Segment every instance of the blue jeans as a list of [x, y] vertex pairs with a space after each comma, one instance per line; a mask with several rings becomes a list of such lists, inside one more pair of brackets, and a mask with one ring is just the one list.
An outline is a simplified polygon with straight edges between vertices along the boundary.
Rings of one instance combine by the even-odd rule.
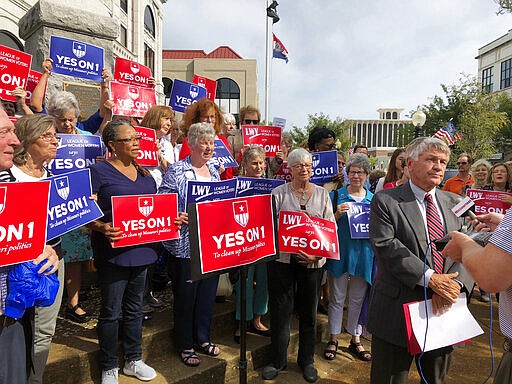
[[218, 275], [208, 278], [196, 281], [190, 281], [190, 258], [178, 258], [173, 256], [169, 256], [169, 269], [171, 276], [174, 299], [173, 305], [174, 331], [176, 347], [179, 352], [193, 348], [194, 343], [199, 344], [210, 341], [210, 330], [216, 293], [218, 282]]
[[97, 266], [101, 293], [101, 305], [97, 328], [100, 351], [100, 367], [105, 370], [119, 367], [117, 352], [120, 313], [123, 312], [123, 348], [126, 361], [140, 360], [142, 356], [142, 310], [141, 310], [146, 276], [147, 266], [125, 267], [107, 263], [102, 264]]

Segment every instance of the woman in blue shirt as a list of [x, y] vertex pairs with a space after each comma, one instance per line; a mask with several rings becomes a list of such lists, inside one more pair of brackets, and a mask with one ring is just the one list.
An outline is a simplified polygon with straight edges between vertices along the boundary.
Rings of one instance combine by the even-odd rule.
[[156, 184], [151, 175], [136, 162], [139, 150], [140, 138], [130, 123], [117, 120], [109, 123], [103, 131], [102, 138], [111, 155], [109, 159], [92, 165], [91, 170], [92, 191], [97, 197], [98, 204], [104, 213], [102, 218], [90, 224], [92, 231], [91, 239], [101, 292], [101, 305], [97, 328], [100, 351], [100, 365], [102, 369], [102, 384], [117, 384], [118, 368], [117, 346], [120, 313], [123, 312], [123, 345], [125, 358], [124, 373], [142, 380], [147, 381], [156, 377], [155, 370], [142, 362], [142, 303], [147, 267], [156, 261], [158, 255], [150, 244], [114, 248], [110, 245], [121, 238], [122, 231], [112, 226], [112, 196], [151, 194], [156, 193]]
[[368, 156], [361, 154], [353, 154], [346, 164], [346, 168], [349, 181], [348, 185], [334, 192], [330, 192], [331, 199], [336, 207], [335, 216], [338, 226], [338, 235], [340, 250], [340, 260], [328, 259], [324, 268], [328, 271], [328, 279], [330, 296], [329, 301], [328, 318], [330, 339], [324, 352], [324, 356], [328, 361], [335, 358], [338, 346], [337, 338], [342, 329], [343, 313], [343, 307], [348, 290], [349, 295], [348, 314], [346, 329], [352, 336], [349, 347], [350, 351], [363, 361], [371, 361], [371, 352], [365, 351], [360, 339], [362, 331], [362, 326], [359, 322], [359, 318], [366, 293], [371, 283], [374, 254], [368, 239], [352, 239], [350, 231], [347, 212], [350, 208], [350, 203], [356, 202], [370, 204], [373, 194], [364, 187], [369, 171], [369, 161]]

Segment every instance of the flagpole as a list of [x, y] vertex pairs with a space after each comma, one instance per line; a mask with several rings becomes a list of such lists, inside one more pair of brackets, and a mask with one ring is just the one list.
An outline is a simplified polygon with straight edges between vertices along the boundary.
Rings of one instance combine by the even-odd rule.
[[[270, 38], [270, 31], [271, 27], [269, 25], [272, 21], [272, 19], [268, 17], [265, 12], [266, 32], [266, 54], [265, 77], [265, 97], [264, 114], [265, 124], [269, 124], [269, 111], [270, 89], [270, 74], [271, 58], [272, 58], [270, 50], [271, 49]], [[270, 0], [266, 0], [266, 10], [270, 5]]]

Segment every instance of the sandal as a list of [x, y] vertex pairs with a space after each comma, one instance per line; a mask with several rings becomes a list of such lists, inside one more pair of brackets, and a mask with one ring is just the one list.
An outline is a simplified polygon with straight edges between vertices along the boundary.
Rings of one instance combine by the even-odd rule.
[[[181, 361], [187, 366], [192, 367], [197, 367], [200, 363], [199, 357], [198, 356], [194, 350], [189, 351], [183, 350], [180, 354]], [[190, 360], [197, 360], [197, 362], [190, 362]]]
[[[338, 341], [332, 341], [332, 340], [327, 343], [327, 347], [324, 351], [323, 355], [324, 359], [329, 360], [334, 360], [336, 357], [337, 352], [338, 348]], [[328, 347], [333, 346], [335, 347], [335, 349], [331, 349]]]
[[215, 350], [217, 347], [216, 345], [210, 342], [207, 342], [204, 346], [200, 344], [197, 348], [201, 352], [207, 355], [212, 356], [214, 357], [219, 355], [220, 353], [220, 351], [216, 353], [215, 354]]
[[370, 352], [363, 349], [362, 351], [358, 350], [358, 347], [363, 347], [362, 343], [360, 342], [356, 342], [350, 341], [350, 344], [348, 348], [350, 352], [357, 356], [360, 360], [365, 361], [370, 361], [372, 360], [372, 356]]

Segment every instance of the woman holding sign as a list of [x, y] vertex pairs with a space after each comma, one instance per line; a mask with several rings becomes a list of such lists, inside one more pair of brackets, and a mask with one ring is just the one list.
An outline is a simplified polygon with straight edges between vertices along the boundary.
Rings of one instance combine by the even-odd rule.
[[[290, 319], [295, 309], [298, 313], [299, 319], [299, 351], [297, 359], [298, 364], [302, 371], [304, 379], [309, 382], [315, 382], [318, 378], [318, 374], [314, 364], [314, 354], [316, 334], [316, 318], [319, 292], [322, 275], [322, 267], [326, 260], [309, 254], [297, 248], [297, 253], [280, 253], [278, 259], [267, 264], [268, 276], [269, 303], [271, 319], [271, 341], [273, 353], [273, 359], [272, 364], [265, 367], [262, 374], [263, 380], [273, 380], [287, 364], [287, 350], [290, 338]], [[302, 211], [312, 216], [334, 221], [332, 209], [328, 193], [325, 189], [310, 182], [312, 174], [312, 155], [303, 148], [293, 150], [289, 154], [287, 160], [292, 177], [291, 181], [274, 189], [272, 194], [275, 198], [277, 212], [282, 211]]]
[[[173, 311], [174, 315], [174, 330], [176, 345], [183, 363], [188, 366], [198, 366], [200, 362], [196, 350], [211, 356], [217, 356], [220, 352], [219, 348], [210, 341], [210, 329], [218, 280], [217, 276], [196, 281], [192, 281], [190, 275], [190, 241], [188, 225], [182, 225], [180, 232], [180, 238], [162, 243], [169, 253], [169, 268], [171, 276], [174, 299]], [[186, 200], [188, 180], [211, 181], [220, 181], [219, 174], [210, 161], [214, 151], [215, 131], [211, 124], [203, 122], [190, 125], [187, 139], [190, 150], [190, 154], [182, 160], [170, 166], [164, 176], [163, 181], [159, 189], [158, 193], [178, 193], [178, 208], [180, 215], [184, 220], [184, 224], [188, 224]]]
[[[14, 154], [14, 165], [8, 170], [0, 172], [0, 181], [17, 181], [21, 182], [41, 180], [51, 176], [50, 172], [46, 169], [46, 165], [55, 158], [59, 141], [56, 132], [53, 119], [44, 115], [28, 115], [21, 118], [15, 123], [16, 133], [20, 141], [21, 145], [16, 148]], [[30, 382], [36, 383], [41, 382], [49, 351], [52, 338], [55, 332], [56, 322], [62, 298], [64, 275], [64, 264], [62, 259], [59, 263], [59, 270], [58, 274], [60, 285], [54, 304], [48, 307], [35, 307], [34, 343], [34, 368], [30, 376]], [[61, 239], [59, 237], [47, 243], [53, 247], [60, 257], [62, 253], [60, 244]]]
[[[248, 331], [254, 333], [264, 336], [270, 336], [270, 331], [261, 321], [261, 317], [267, 313], [268, 309], [267, 269], [267, 268], [266, 263], [261, 264], [248, 266], [246, 285], [246, 301], [247, 303], [245, 320], [252, 321]], [[239, 176], [258, 178], [262, 178], [265, 170], [265, 151], [261, 145], [250, 145], [244, 149], [242, 159], [239, 170]], [[240, 307], [240, 278], [236, 284], [235, 288], [236, 292], [236, 320], [239, 322], [241, 318]], [[239, 343], [240, 339], [240, 328], [239, 324], [234, 336], [236, 342]]]
[[[492, 166], [489, 172], [488, 180], [488, 184], [481, 189], [488, 190], [506, 192], [512, 192], [512, 173], [510, 169], [506, 164], [502, 163], [497, 163]], [[502, 201], [509, 204], [512, 204], [512, 197], [508, 195], [503, 194], [501, 197]]]
[[156, 184], [151, 175], [136, 162], [139, 151], [140, 138], [129, 122], [116, 120], [108, 123], [102, 134], [103, 141], [111, 154], [110, 159], [91, 165], [91, 175], [92, 189], [98, 200], [98, 204], [104, 213], [104, 217], [88, 225], [93, 230], [91, 239], [101, 292], [101, 305], [97, 328], [100, 351], [100, 364], [102, 371], [102, 383], [117, 383], [119, 364], [117, 350], [120, 314], [123, 314], [122, 332], [125, 361], [123, 372], [127, 375], [134, 376], [141, 380], [150, 380], [156, 377], [156, 371], [142, 361], [142, 305], [147, 266], [155, 262], [158, 256], [151, 244], [113, 248], [111, 244], [121, 238], [122, 230], [112, 226], [112, 196], [151, 194], [156, 193]]
[[[371, 352], [365, 351], [360, 339], [363, 326], [358, 323], [365, 296], [372, 279], [372, 272], [374, 255], [368, 237], [368, 220], [356, 224], [355, 215], [352, 224], [349, 220], [349, 212], [362, 211], [355, 209], [357, 203], [370, 204], [373, 194], [363, 187], [369, 173], [369, 159], [366, 155], [358, 153], [351, 156], [346, 164], [347, 173], [350, 184], [330, 194], [333, 206], [336, 207], [335, 216], [338, 226], [338, 236], [340, 247], [340, 260], [328, 259], [324, 268], [328, 271], [328, 281], [330, 293], [328, 315], [330, 339], [324, 352], [324, 359], [331, 360], [335, 359], [338, 346], [338, 336], [342, 331], [343, 309], [348, 289], [349, 297], [348, 316], [346, 327], [348, 332], [352, 335], [348, 350], [364, 361], [371, 361]], [[358, 216], [370, 218], [366, 213]], [[356, 233], [352, 232], [351, 226], [355, 228]]]
[[[224, 120], [219, 108], [215, 103], [208, 99], [204, 98], [194, 103], [186, 109], [182, 122], [185, 129], [187, 131], [192, 124], [203, 122], [208, 123], [215, 129], [215, 139], [221, 140], [228, 150], [231, 152], [229, 142], [225, 137], [221, 135]], [[222, 180], [232, 179], [234, 175], [232, 167], [226, 169], [221, 165], [218, 170]], [[187, 139], [186, 137], [183, 141], [179, 156], [180, 161], [181, 160], [188, 156], [191, 150]]]

